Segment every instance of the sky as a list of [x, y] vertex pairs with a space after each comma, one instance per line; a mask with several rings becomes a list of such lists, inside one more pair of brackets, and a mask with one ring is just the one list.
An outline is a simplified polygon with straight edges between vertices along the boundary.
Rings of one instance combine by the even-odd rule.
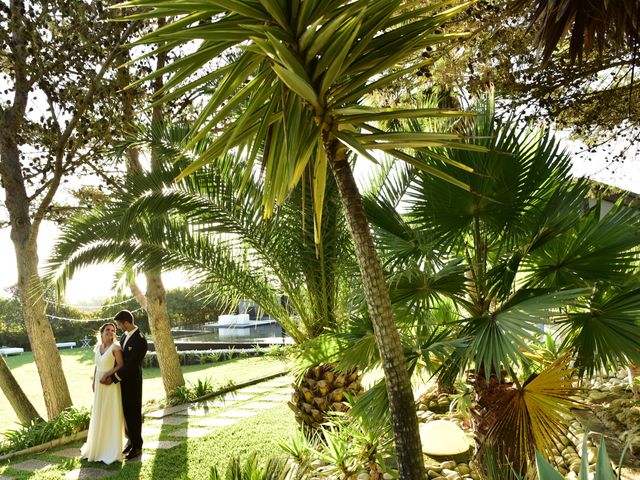
[[[64, 303], [77, 306], [98, 306], [107, 298], [112, 296], [116, 293], [113, 287], [115, 274], [117, 270], [117, 266], [113, 264], [99, 264], [80, 270], [68, 284], [65, 295]], [[0, 232], [0, 296], [8, 296], [6, 289], [14, 285], [17, 281], [17, 273], [14, 249], [11, 241], [9, 228], [2, 228]], [[59, 233], [58, 227], [53, 222], [44, 222], [40, 232], [38, 246], [40, 264], [43, 268]], [[181, 272], [169, 272], [163, 275], [163, 280], [167, 289], [184, 287], [187, 281]], [[144, 292], [146, 282], [144, 276], [140, 276], [137, 281]]]

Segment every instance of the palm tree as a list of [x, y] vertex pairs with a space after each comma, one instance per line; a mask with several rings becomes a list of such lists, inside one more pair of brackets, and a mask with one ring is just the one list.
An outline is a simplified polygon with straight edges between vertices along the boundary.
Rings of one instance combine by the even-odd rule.
[[[461, 373], [472, 371], [476, 398], [474, 417], [479, 445], [494, 445], [499, 454], [505, 454], [521, 469], [531, 460], [534, 447], [545, 453], [561, 435], [564, 422], [558, 412], [568, 413], [572, 371], [565, 364], [572, 359], [579, 374], [587, 375], [639, 359], [640, 335], [637, 318], [640, 307], [640, 289], [627, 283], [637, 266], [637, 257], [633, 250], [640, 241], [640, 224], [634, 212], [619, 206], [601, 218], [599, 206], [586, 208], [587, 182], [569, 180], [570, 159], [548, 132], [521, 127], [515, 118], [496, 123], [491, 110], [466, 125], [470, 135], [494, 153], [483, 154], [453, 151], [447, 154], [481, 173], [471, 176], [443, 165], [444, 170], [471, 186], [475, 193], [462, 193], [450, 184], [407, 167], [397, 169], [396, 175], [371, 197], [367, 197], [367, 209], [388, 275], [392, 301], [397, 312], [407, 312], [403, 336], [408, 364], [422, 363], [434, 371], [434, 359], [440, 360], [440, 380], [445, 384]], [[542, 333], [542, 324], [548, 324], [568, 357], [527, 378], [521, 378], [522, 366], [531, 365], [527, 353]], [[357, 359], [357, 349], [346, 347], [341, 355]], [[535, 442], [520, 445], [515, 439], [533, 437]], [[536, 423], [543, 414], [553, 422]], [[518, 418], [532, 418], [531, 422], [517, 422]], [[519, 403], [526, 396], [530, 405]], [[534, 416], [529, 409], [534, 407], [539, 409]]]
[[[150, 259], [160, 246], [166, 262], [191, 274], [209, 295], [233, 305], [243, 298], [254, 300], [260, 309], [275, 319], [304, 351], [304, 343], [334, 329], [343, 322], [348, 313], [343, 306], [358, 267], [353, 260], [353, 251], [339, 203], [333, 194], [337, 185], [329, 178], [327, 182], [327, 195], [324, 200], [320, 243], [315, 245], [312, 206], [312, 190], [304, 178], [274, 217], [266, 218], [262, 215], [263, 182], [260, 178], [245, 181], [242, 165], [236, 165], [231, 156], [189, 175], [178, 189], [144, 195], [132, 204], [129, 216], [134, 217], [145, 211], [186, 220], [192, 228], [188, 236], [179, 231], [167, 234], [168, 240], [159, 245], [148, 242]], [[327, 412], [346, 409], [345, 394], [357, 395], [362, 389], [360, 375], [352, 369], [343, 372], [335, 370], [333, 365], [312, 362], [294, 385], [291, 406], [304, 430], [312, 434], [324, 421]], [[144, 257], [138, 249], [138, 259]], [[236, 195], [241, 188], [242, 196]]]
[[[162, 175], [166, 170], [162, 161], [168, 153], [161, 147], [177, 132], [164, 129], [162, 124], [154, 124], [147, 129], [139, 129], [137, 136], [120, 145], [121, 154], [130, 154], [134, 148], [149, 147], [154, 151], [153, 172], [147, 173], [139, 167], [131, 169], [116, 201], [108, 203], [95, 209], [90, 213], [72, 219], [65, 225], [49, 259], [48, 281], [56, 283], [59, 290], [63, 290], [67, 282], [78, 269], [98, 262], [120, 262], [124, 264], [123, 273], [131, 279], [130, 286], [139, 303], [147, 312], [166, 394], [170, 396], [177, 388], [185, 384], [177, 352], [171, 332], [171, 327], [166, 307], [166, 294], [160, 273], [163, 265], [158, 264], [139, 271], [135, 268], [136, 257], [127, 256], [127, 250], [119, 247], [124, 238], [129, 244], [153, 238], [160, 243], [167, 233], [167, 222], [155, 213], [149, 212], [124, 220], [130, 200], [140, 195], [163, 187]], [[135, 283], [135, 275], [138, 271], [145, 272], [147, 280], [146, 294], [142, 293]], [[141, 191], [139, 187], [148, 176], [154, 177], [155, 171], [160, 178], [160, 182], [144, 184], [149, 190]], [[165, 185], [172, 182], [165, 172], [164, 177]], [[179, 171], [174, 168], [171, 175]]]
[[[174, 17], [174, 21], [141, 39], [141, 43], [158, 43], [160, 52], [196, 42], [196, 50], [179, 56], [172, 64], [150, 75], [174, 74], [164, 87], [166, 100], [200, 88], [208, 96], [195, 127], [193, 143], [215, 128], [225, 127], [208, 149], [181, 174], [181, 178], [228, 152], [248, 159], [248, 176], [260, 153], [266, 181], [263, 205], [268, 217], [307, 172], [314, 194], [315, 240], [319, 241], [327, 168], [332, 170], [354, 243], [369, 310], [374, 325], [386, 378], [401, 478], [423, 479], [424, 470], [412, 393], [393, 316], [387, 288], [346, 152], [350, 149], [373, 160], [370, 150], [384, 150], [438, 176], [442, 173], [414, 155], [416, 151], [438, 145], [454, 145], [461, 137], [451, 134], [386, 132], [376, 124], [384, 119], [449, 114], [453, 112], [379, 108], [366, 106], [367, 94], [392, 84], [396, 79], [430, 62], [419, 55], [426, 47], [460, 35], [443, 35], [437, 28], [464, 7], [445, 9], [432, 5], [416, 9], [400, 0], [232, 0], [221, 2], [182, 2], [174, 0], [136, 0], [123, 5], [131, 7], [148, 7], [152, 9], [129, 18]], [[231, 54], [227, 63], [220, 59], [223, 53]]]
[[[166, 268], [179, 268], [191, 274], [206, 295], [233, 305], [245, 297], [255, 301], [262, 311], [275, 318], [298, 344], [334, 328], [346, 314], [340, 308], [353, 275], [357, 270], [350, 241], [337, 199], [331, 194], [325, 197], [321, 245], [314, 244], [313, 215], [304, 213], [312, 210], [311, 189], [305, 183], [296, 189], [274, 217], [267, 219], [262, 216], [262, 187], [260, 179], [248, 182], [243, 177], [243, 167], [232, 164], [232, 158], [228, 158], [192, 174], [177, 188], [172, 184], [181, 167], [165, 168], [144, 175], [141, 171], [126, 184], [118, 200], [86, 217], [76, 218], [66, 227], [51, 264], [62, 284], [77, 268], [100, 259], [123, 257], [131, 269], [153, 272], [159, 264]], [[346, 407], [339, 396], [345, 393], [358, 394], [361, 390], [360, 375], [350, 372], [335, 372], [331, 365], [314, 366], [302, 378], [302, 383], [292, 397], [292, 407], [303, 426], [317, 427], [324, 419], [325, 412]], [[177, 158], [185, 144], [188, 126], [177, 125], [156, 125], [140, 132], [141, 138], [121, 146], [125, 151], [151, 143], [162, 158]], [[326, 187], [329, 194], [335, 190], [335, 183], [329, 179]], [[155, 224], [161, 231], [155, 232], [149, 224]], [[237, 191], [242, 187], [243, 196], [237, 197]], [[199, 148], [206, 148], [207, 141], [203, 141]], [[314, 388], [318, 381], [323, 388]]]

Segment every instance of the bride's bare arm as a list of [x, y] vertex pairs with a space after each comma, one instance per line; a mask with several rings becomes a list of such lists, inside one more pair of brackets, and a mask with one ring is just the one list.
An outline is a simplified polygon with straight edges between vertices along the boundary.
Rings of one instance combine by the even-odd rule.
[[115, 366], [110, 370], [105, 373], [102, 378], [103, 380], [109, 377], [116, 372], [121, 369], [124, 364], [124, 361], [122, 351], [120, 347], [115, 345], [112, 352], [115, 358]]

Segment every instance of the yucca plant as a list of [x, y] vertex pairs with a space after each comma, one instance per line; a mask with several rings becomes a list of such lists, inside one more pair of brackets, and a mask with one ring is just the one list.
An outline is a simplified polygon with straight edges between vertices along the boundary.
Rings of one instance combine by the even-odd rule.
[[[247, 178], [254, 174], [253, 165], [259, 159], [265, 179], [264, 210], [268, 217], [305, 175], [313, 191], [315, 242], [320, 243], [322, 209], [328, 170], [332, 171], [355, 246], [355, 251], [386, 377], [402, 479], [424, 479], [418, 428], [411, 390], [385, 282], [347, 154], [348, 149], [375, 161], [370, 151], [383, 150], [434, 175], [447, 178], [462, 188], [467, 187], [415, 154], [440, 145], [470, 149], [483, 149], [460, 141], [461, 137], [453, 133], [393, 132], [383, 130], [381, 123], [388, 119], [456, 115], [452, 111], [384, 108], [368, 105], [369, 94], [392, 85], [399, 78], [431, 62], [420, 55], [426, 47], [465, 35], [443, 34], [437, 29], [465, 6], [447, 8], [447, 3], [423, 5], [399, 0], [231, 0], [207, 2], [172, 0], [134, 0], [122, 6], [148, 9], [129, 18], [169, 17], [173, 20], [140, 40], [140, 44], [157, 44], [156, 52], [182, 48], [172, 63], [148, 76], [171, 75], [163, 90], [165, 100], [196, 92], [204, 94], [201, 114], [192, 133], [194, 144], [211, 131], [220, 130], [214, 142], [182, 173], [181, 178], [228, 153], [248, 160]], [[430, 150], [431, 158], [449, 161]]]
[[224, 475], [220, 473], [216, 467], [211, 468], [209, 479], [212, 480], [298, 480], [302, 478], [302, 472], [294, 469], [285, 459], [269, 458], [261, 465], [257, 455], [252, 455], [243, 460], [237, 457], [232, 458]]

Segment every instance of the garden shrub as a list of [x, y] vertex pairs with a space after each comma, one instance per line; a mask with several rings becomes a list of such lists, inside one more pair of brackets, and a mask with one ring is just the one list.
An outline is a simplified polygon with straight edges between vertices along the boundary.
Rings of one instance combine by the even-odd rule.
[[[245, 358], [259, 356], [267, 354], [263, 349], [236, 349], [232, 348], [227, 350], [210, 350], [178, 351], [179, 363], [184, 366], [191, 365], [201, 365], [229, 360], [235, 358]], [[159, 367], [157, 356], [155, 351], [148, 352], [143, 361], [143, 368], [155, 368]]]
[[18, 429], [9, 430], [4, 433], [4, 438], [0, 445], [0, 454], [6, 454], [11, 452], [18, 451], [38, 445], [88, 429], [90, 418], [90, 410], [84, 407], [79, 408], [71, 407], [64, 410], [50, 421], [37, 420], [26, 424], [22, 424]]

